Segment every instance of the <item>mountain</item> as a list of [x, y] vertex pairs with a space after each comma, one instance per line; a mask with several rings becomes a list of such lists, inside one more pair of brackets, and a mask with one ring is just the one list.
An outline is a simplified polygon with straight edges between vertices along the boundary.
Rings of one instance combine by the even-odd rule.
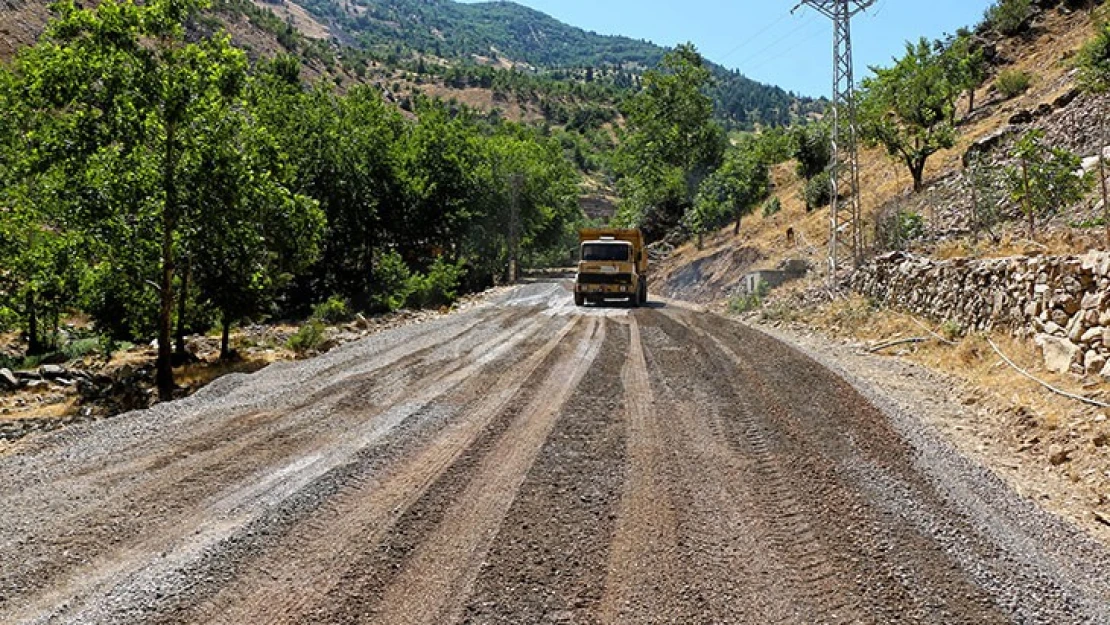
[[[299, 5], [325, 24], [338, 41], [384, 54], [401, 55], [415, 53], [459, 61], [504, 62], [511, 66], [539, 72], [572, 68], [616, 68], [638, 73], [657, 65], [668, 49], [651, 43], [626, 37], [601, 35], [565, 24], [543, 13], [512, 2], [490, 2], [467, 4], [446, 0], [298, 0]], [[823, 108], [822, 102], [796, 96], [778, 87], [762, 84], [715, 64], [710, 64], [718, 83], [713, 93], [721, 120], [736, 127], [750, 127], [755, 124], [785, 125], [797, 116]], [[281, 5], [295, 4], [290, 0], [276, 0]]]

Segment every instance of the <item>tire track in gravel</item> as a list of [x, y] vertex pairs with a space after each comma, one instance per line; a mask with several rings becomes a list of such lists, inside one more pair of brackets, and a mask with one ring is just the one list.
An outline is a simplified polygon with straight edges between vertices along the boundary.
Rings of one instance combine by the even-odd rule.
[[677, 623], [681, 622], [746, 623], [795, 623], [800, 596], [782, 582], [787, 571], [782, 555], [767, 544], [768, 529], [762, 519], [759, 501], [753, 490], [754, 459], [734, 452], [724, 435], [724, 422], [733, 419], [740, 399], [732, 394], [729, 386], [719, 383], [732, 375], [733, 368], [710, 358], [689, 341], [689, 330], [655, 311], [641, 316], [648, 370], [657, 397], [654, 411], [661, 416], [661, 445], [670, 502], [676, 512], [676, 562], [680, 571], [669, 585], [643, 589], [629, 601], [628, 613], [634, 616], [609, 622]]
[[[68, 555], [83, 563], [67, 569], [55, 568], [55, 577], [37, 580], [38, 587], [48, 589], [44, 596], [31, 600], [13, 618], [28, 618], [29, 614], [49, 612], [48, 606], [66, 604], [66, 612], [88, 610], [102, 610], [113, 588], [145, 578], [149, 584], [160, 577], [171, 577], [210, 547], [233, 537], [263, 511], [302, 489], [386, 435], [401, 422], [496, 359], [508, 355], [545, 323], [533, 315], [523, 324], [505, 326], [491, 337], [454, 350], [448, 356], [473, 355], [468, 358], [448, 358], [441, 367], [429, 370], [430, 376], [392, 391], [393, 401], [408, 393], [415, 393], [420, 400], [407, 404], [389, 404], [388, 411], [333, 413], [333, 407], [353, 389], [342, 389], [325, 404], [282, 414], [286, 421], [274, 432], [263, 429], [248, 445], [224, 444], [212, 458], [198, 458], [191, 472], [170, 472], [169, 480], [147, 480], [116, 498], [117, 504], [100, 508], [110, 515], [108, 520], [85, 519], [74, 533], [82, 537], [78, 542], [70, 538]], [[172, 552], [178, 557], [142, 559], [143, 553], [153, 556]], [[219, 499], [203, 500], [222, 487]], [[518, 312], [507, 317], [521, 318]], [[238, 482], [242, 487], [227, 488]], [[112, 542], [101, 542], [106, 535]]]
[[[868, 589], [872, 606], [896, 605], [895, 595], [902, 596], [900, 619], [962, 623], [996, 622], [1105, 623], [1110, 620], [1110, 584], [1094, 562], [1107, 562], [1105, 551], [1025, 501], [996, 480], [984, 479], [984, 473], [946, 444], [915, 431], [896, 430], [898, 414], [883, 414], [841, 378], [807, 356], [767, 336], [734, 323], [715, 326], [728, 343], [796, 362], [790, 374], [761, 361], [749, 361], [764, 384], [786, 402], [795, 393], [792, 375], [812, 378], [811, 392], [827, 400], [816, 405], [790, 401], [795, 428], [808, 431], [811, 447], [838, 463], [833, 470], [843, 489], [826, 500], [839, 506], [848, 522], [834, 536], [871, 552], [858, 563], [864, 580], [881, 580]], [[974, 592], [967, 592], [964, 584], [975, 584]], [[1077, 552], [1090, 556], [1075, 559]]]
[[445, 514], [443, 524], [423, 541], [400, 574], [385, 591], [377, 622], [422, 625], [457, 621], [481, 564], [529, 470], [554, 427], [561, 410], [596, 358], [605, 336], [605, 321], [590, 317], [576, 348], [553, 367], [533, 401], [505, 433], [495, 449], [482, 462], [469, 486]]
[[625, 473], [626, 431], [625, 403], [620, 373], [628, 345], [628, 332], [618, 316], [604, 319], [608, 329], [596, 360], [565, 405], [555, 427], [521, 487], [481, 567], [463, 612], [457, 615], [457, 622], [473, 625], [492, 623], [595, 623], [604, 591], [610, 543], [613, 535]]
[[[696, 341], [704, 351], [725, 356], [737, 369], [737, 388], [759, 411], [746, 410], [734, 426], [734, 440], [756, 455], [763, 510], [781, 509], [768, 539], [771, 545], [787, 556], [791, 565], [788, 577], [808, 605], [804, 623], [818, 618], [823, 622], [889, 622], [1002, 623], [1010, 621], [994, 606], [990, 595], [932, 538], [881, 511], [851, 482], [847, 466], [860, 461], [860, 450], [849, 441], [868, 439], [874, 451], [885, 450], [885, 462], [896, 467], [905, 449], [876, 410], [828, 371], [807, 368], [805, 357], [782, 346], [758, 342], [754, 345], [722, 340], [719, 326], [712, 326], [700, 316], [689, 321]], [[770, 383], [760, 368], [773, 360], [775, 366], [793, 373]], [[813, 404], [804, 419], [796, 411], [808, 402]], [[806, 378], [806, 387], [797, 386], [800, 376]], [[739, 350], [761, 357], [743, 356]], [[810, 399], [801, 402], [799, 393]]]
[[351, 563], [360, 561], [360, 553], [378, 544], [403, 515], [447, 471], [515, 397], [577, 326], [577, 318], [562, 323], [554, 337], [487, 387], [472, 370], [454, 382], [460, 383], [469, 376], [482, 388], [472, 391], [481, 397], [474, 406], [465, 406], [459, 420], [449, 425], [423, 448], [402, 459], [383, 475], [358, 477], [329, 505], [301, 528], [294, 531], [260, 560], [251, 563], [251, 569], [264, 573], [243, 577], [215, 600], [205, 617], [208, 622], [236, 623], [251, 620], [270, 623], [303, 622], [306, 617], [319, 621], [321, 610], [327, 612], [334, 604], [333, 590], [346, 590]]
[[672, 459], [660, 433], [661, 411], [657, 410], [649, 376], [639, 324], [635, 317], [629, 317], [629, 347], [621, 375], [626, 403], [628, 476], [621, 501], [615, 535], [611, 547], [604, 598], [601, 605], [601, 623], [650, 622], [653, 609], [639, 610], [647, 605], [638, 596], [645, 592], [653, 593], [677, 583], [676, 547], [679, 542], [675, 509], [665, 482], [670, 477], [665, 465]]

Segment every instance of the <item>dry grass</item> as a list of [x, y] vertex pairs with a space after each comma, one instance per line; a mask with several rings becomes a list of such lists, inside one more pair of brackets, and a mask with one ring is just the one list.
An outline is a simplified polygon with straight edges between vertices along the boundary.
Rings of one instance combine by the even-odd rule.
[[250, 374], [256, 372], [277, 361], [290, 359], [276, 354], [265, 357], [226, 362], [204, 363], [190, 364], [175, 370], [175, 379], [179, 385], [194, 389], [200, 388], [225, 375], [236, 373]]
[[[996, 395], [997, 401], [1011, 408], [1024, 408], [1036, 415], [1040, 426], [1048, 430], [1055, 429], [1081, 412], [1089, 412], [1088, 408], [1054, 394], [1008, 366], [993, 350], [987, 342], [988, 337], [1016, 364], [1043, 381], [1063, 390], [1080, 395], [1110, 390], [1101, 380], [1082, 381], [1070, 375], [1061, 375], [1045, 370], [1039, 352], [1031, 342], [1013, 337], [1003, 332], [967, 334], [949, 346], [935, 339], [921, 344], [901, 346], [884, 351], [883, 355], [903, 357], [934, 370], [954, 375], [974, 388]], [[865, 298], [853, 296], [814, 309], [803, 315], [804, 322], [831, 336], [859, 341], [872, 345], [891, 340], [914, 337], [931, 338], [923, 326], [943, 336], [946, 330], [932, 322], [906, 314], [886, 309], [877, 309]]]

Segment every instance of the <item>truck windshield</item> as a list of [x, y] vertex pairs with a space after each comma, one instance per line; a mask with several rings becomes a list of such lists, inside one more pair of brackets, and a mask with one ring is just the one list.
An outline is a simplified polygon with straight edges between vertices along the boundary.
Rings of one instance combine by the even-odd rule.
[[631, 246], [626, 244], [594, 243], [587, 243], [582, 246], [582, 261], [609, 261], [628, 262], [630, 257]]

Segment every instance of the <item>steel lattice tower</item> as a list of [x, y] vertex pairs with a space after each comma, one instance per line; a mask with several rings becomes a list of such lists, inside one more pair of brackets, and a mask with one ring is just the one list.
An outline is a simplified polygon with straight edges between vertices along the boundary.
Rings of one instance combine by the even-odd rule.
[[833, 64], [831, 193], [829, 257], [830, 273], [833, 279], [843, 262], [860, 263], [863, 253], [863, 221], [861, 211], [855, 94], [850, 19], [873, 4], [877, 0], [802, 0], [794, 10], [804, 5], [812, 7], [833, 21]]

